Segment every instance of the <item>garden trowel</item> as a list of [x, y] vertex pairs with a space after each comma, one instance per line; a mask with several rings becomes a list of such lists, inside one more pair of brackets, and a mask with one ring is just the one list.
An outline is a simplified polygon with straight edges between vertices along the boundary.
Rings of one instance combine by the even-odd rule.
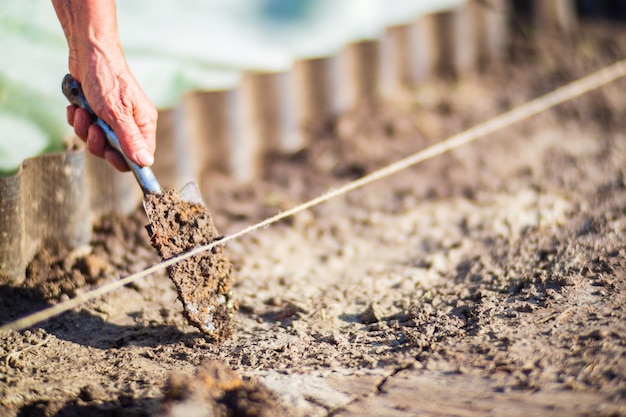
[[[179, 193], [172, 190], [163, 190], [149, 167], [140, 167], [125, 155], [116, 136], [111, 127], [94, 113], [84, 95], [80, 84], [69, 74], [63, 79], [62, 91], [71, 103], [88, 111], [94, 124], [98, 125], [104, 132], [109, 145], [121, 154], [136, 178], [144, 194], [143, 204], [149, 223], [146, 228], [150, 236], [151, 243], [163, 260], [170, 259], [202, 245], [208, 244], [221, 238], [203, 201], [196, 182], [190, 182]], [[221, 246], [217, 245], [210, 250], [177, 262], [168, 268], [168, 275], [176, 287], [179, 297], [183, 304], [183, 314], [189, 323], [218, 343], [232, 335], [234, 322], [233, 318], [238, 307], [232, 293], [232, 267]]]

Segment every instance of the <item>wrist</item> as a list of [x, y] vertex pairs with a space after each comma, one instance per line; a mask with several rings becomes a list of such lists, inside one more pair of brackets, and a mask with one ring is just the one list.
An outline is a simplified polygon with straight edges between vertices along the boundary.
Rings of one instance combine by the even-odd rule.
[[70, 48], [69, 59], [69, 70], [73, 77], [80, 82], [84, 82], [89, 73], [106, 68], [108, 72], [117, 73], [123, 71], [126, 66], [125, 58], [121, 46], [119, 42], [96, 42], [82, 41]]
[[123, 56], [118, 34], [115, 4], [115, 0], [53, 0], [53, 5], [63, 28], [69, 48], [69, 61], [70, 73], [80, 81], [85, 69], [93, 65], [88, 61], [103, 60], [119, 61], [119, 57]]

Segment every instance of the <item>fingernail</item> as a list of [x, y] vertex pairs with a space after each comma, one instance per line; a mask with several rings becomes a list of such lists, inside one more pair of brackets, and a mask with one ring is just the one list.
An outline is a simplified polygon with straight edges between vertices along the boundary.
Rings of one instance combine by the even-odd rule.
[[154, 162], [154, 158], [150, 152], [146, 149], [141, 149], [136, 153], [136, 157], [141, 166], [151, 166]]

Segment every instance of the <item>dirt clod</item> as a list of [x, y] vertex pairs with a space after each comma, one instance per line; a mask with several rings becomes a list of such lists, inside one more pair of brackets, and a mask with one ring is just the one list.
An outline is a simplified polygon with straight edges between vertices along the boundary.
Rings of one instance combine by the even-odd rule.
[[360, 315], [361, 323], [366, 324], [372, 324], [376, 323], [380, 321], [382, 317], [382, 313], [379, 306], [373, 302], [368, 305], [368, 306]]
[[79, 396], [81, 399], [87, 402], [102, 401], [106, 400], [106, 393], [104, 389], [100, 386], [95, 384], [90, 383], [81, 388]]
[[186, 417], [213, 416], [217, 417], [226, 416], [278, 416], [287, 415], [286, 410], [276, 399], [273, 393], [261, 384], [253, 380], [243, 380], [231, 369], [222, 362], [215, 360], [209, 360], [202, 363], [196, 370], [194, 377], [188, 377], [175, 372], [170, 375], [167, 382], [164, 395], [165, 399], [158, 417], [172, 417], [185, 415]]
[[[232, 280], [231, 274], [232, 266], [229, 260], [223, 253], [223, 247], [217, 246], [211, 250], [176, 263], [168, 269], [169, 276], [175, 285], [184, 309], [183, 313], [188, 322], [199, 329], [217, 343], [232, 336], [234, 315], [238, 307], [231, 290]], [[147, 195], [145, 199], [145, 208], [151, 223], [148, 227], [152, 245], [163, 259], [168, 259], [204, 244], [208, 244], [219, 237], [211, 216], [203, 205], [183, 201], [176, 191], [164, 191], [163, 193]]]

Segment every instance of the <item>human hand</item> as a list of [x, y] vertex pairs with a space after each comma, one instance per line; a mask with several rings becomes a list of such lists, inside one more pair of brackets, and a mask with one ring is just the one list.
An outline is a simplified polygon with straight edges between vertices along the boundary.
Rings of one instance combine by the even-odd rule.
[[[69, 70], [73, 78], [81, 84], [85, 96], [93, 111], [114, 130], [126, 157], [141, 166], [151, 166], [154, 160], [157, 112], [130, 71], [119, 40], [114, 0], [52, 0], [53, 5], [67, 39], [69, 48]], [[89, 115], [86, 111], [70, 105], [67, 110], [67, 122], [73, 126], [77, 136], [86, 142], [88, 150], [95, 155], [105, 158], [118, 169], [124, 171], [129, 169], [123, 158], [112, 148], [108, 146], [104, 133], [98, 126], [92, 124]]]
[[[120, 73], [116, 76], [111, 76], [108, 71], [98, 71], [96, 65], [94, 75], [83, 76], [86, 81], [81, 83], [86, 98], [94, 112], [113, 129], [126, 156], [141, 166], [151, 166], [154, 159], [157, 112], [153, 105], [129, 71]], [[77, 136], [86, 142], [88, 151], [95, 155], [106, 159], [120, 171], [127, 171], [128, 167], [119, 153], [108, 145], [103, 131], [99, 127], [92, 123], [88, 112], [73, 105], [67, 107], [67, 119], [69, 124], [73, 126]]]

